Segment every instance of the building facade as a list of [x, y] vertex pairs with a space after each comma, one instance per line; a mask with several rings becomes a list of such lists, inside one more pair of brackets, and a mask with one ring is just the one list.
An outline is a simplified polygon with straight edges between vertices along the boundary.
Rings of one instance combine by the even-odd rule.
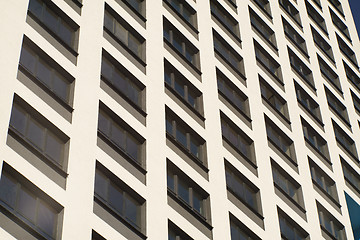
[[358, 150], [360, 146], [360, 44], [347, 0], [92, 0], [18, 0], [0, 2], [0, 53], [1, 80], [0, 85], [0, 163], [1, 169], [0, 192], [0, 239], [85, 239], [213, 240], [266, 239], [338, 239], [360, 239], [360, 170]]

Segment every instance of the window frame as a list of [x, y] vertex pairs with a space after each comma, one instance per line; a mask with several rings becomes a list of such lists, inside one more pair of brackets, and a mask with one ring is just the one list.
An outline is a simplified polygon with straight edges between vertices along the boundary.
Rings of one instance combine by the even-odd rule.
[[[318, 212], [320, 227], [323, 233], [325, 232], [328, 236], [329, 234], [332, 239], [342, 240], [346, 240], [345, 231], [344, 226], [328, 211], [317, 201], [316, 202]], [[326, 225], [325, 221], [329, 221]], [[328, 226], [332, 229], [328, 229], [327, 227]], [[338, 233], [334, 232], [338, 230]], [[335, 228], [335, 227], [339, 229], [335, 229]]]
[[263, 13], [265, 13], [266, 16], [271, 19], [273, 18], [271, 12], [271, 10], [269, 0], [253, 0], [257, 7], [258, 6], [260, 8]]
[[333, 51], [331, 46], [315, 29], [312, 25], [310, 25], [311, 27], [312, 36], [315, 44], [326, 56], [327, 57], [334, 63], [335, 63], [335, 61]]
[[[300, 225], [299, 225], [292, 219], [282, 210], [278, 207], [277, 208], [278, 216], [280, 232], [282, 239], [300, 239], [298, 238], [299, 236], [301, 240], [309, 240], [309, 234], [303, 229], [302, 229]], [[281, 229], [283, 228], [281, 222], [282, 222], [287, 225], [283, 227], [286, 227], [288, 231], [290, 229], [294, 233], [294, 237], [293, 238], [285, 235], [285, 231]]]
[[313, 91], [316, 91], [315, 83], [313, 77], [312, 71], [311, 70], [288, 46], [288, 52], [290, 64], [291, 68], [302, 78]]
[[331, 16], [332, 22], [335, 26], [347, 39], [351, 44], [352, 41], [350, 35], [349, 29], [348, 28], [344, 22], [337, 16], [337, 14], [332, 11], [330, 7], [329, 6], [329, 11]]
[[317, 54], [318, 61], [321, 74], [325, 77], [337, 91], [342, 95], [343, 93], [339, 77], [333, 69]]
[[282, 22], [285, 36], [295, 45], [297, 49], [298, 49], [304, 54], [306, 58], [310, 58], [308, 54], [306, 43], [305, 39], [296, 31], [286, 19], [282, 16]]
[[345, 159], [340, 156], [340, 160], [342, 167], [344, 178], [345, 179], [347, 183], [349, 183], [352, 188], [356, 190], [357, 193], [360, 194], [360, 174], [352, 167], [350, 165]]
[[289, 0], [279, 0], [279, 4], [282, 8], [294, 21], [301, 29], [303, 28], [302, 25], [300, 16], [300, 12], [296, 8]]
[[332, 120], [331, 118], [334, 131], [335, 139], [338, 144], [357, 162], [360, 162], [359, 159], [357, 151], [355, 142], [333, 119]]
[[349, 117], [346, 106], [329, 90], [326, 86], [324, 86], [327, 102], [329, 107], [348, 127], [351, 127]]
[[[249, 5], [249, 9], [250, 21], [251, 25], [262, 38], [266, 40], [266, 41], [276, 52], [278, 51], [275, 33], [265, 22], [266, 21], [262, 20], [260, 16], [254, 11], [254, 9], [253, 11]], [[265, 33], [266, 31], [266, 35]]]
[[336, 32], [336, 36], [340, 51], [344, 54], [347, 59], [358, 69], [359, 68], [357, 60], [355, 53], [345, 42]]
[[344, 60], [343, 59], [343, 64], [345, 71], [347, 79], [360, 91], [360, 78], [351, 68], [351, 67], [346, 64]]
[[240, 43], [241, 43], [240, 34], [240, 30], [238, 21], [216, 0], [210, 0], [210, 10], [211, 14], [227, 31], [229, 33]]
[[[163, 0], [171, 10], [177, 14], [197, 35], [198, 31], [197, 28], [198, 28], [197, 23], [197, 14], [196, 10], [191, 7], [192, 6], [185, 1], [187, 0]], [[184, 12], [185, 10], [189, 12], [190, 18], [189, 16], [189, 20], [184, 16]], [[178, 4], [178, 8], [173, 5], [174, 4]]]
[[306, 0], [305, 3], [308, 16], [312, 19], [315, 24], [328, 36], [328, 33], [326, 25], [325, 20], [317, 10]]

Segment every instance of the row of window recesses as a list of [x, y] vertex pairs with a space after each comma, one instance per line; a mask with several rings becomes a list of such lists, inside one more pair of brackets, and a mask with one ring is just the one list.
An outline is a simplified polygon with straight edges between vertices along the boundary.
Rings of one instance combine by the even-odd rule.
[[[46, 163], [60, 175], [66, 178], [66, 166], [69, 143], [69, 138], [17, 95], [15, 95], [11, 116], [7, 144], [16, 151], [23, 152], [27, 148], [34, 156], [29, 161], [36, 166], [36, 158]], [[144, 236], [143, 208], [145, 200], [98, 162], [95, 183], [94, 212], [104, 208], [137, 234]], [[106, 152], [110, 151], [99, 142], [102, 141], [127, 161], [133, 164], [134, 168], [145, 174], [144, 163], [145, 141], [142, 137], [102, 103], [100, 103], [98, 126], [98, 145]], [[205, 234], [211, 237], [209, 194], [192, 180], [169, 160], [167, 160], [167, 169], [168, 203], [179, 205], [192, 215], [190, 222], [199, 221], [206, 227]], [[264, 227], [259, 189], [243, 175], [229, 162], [225, 160], [225, 174], [229, 200], [241, 209], [246, 212], [249, 217], [261, 227]], [[205, 141], [200, 137], [172, 111], [166, 108], [166, 130], [168, 145], [172, 144], [198, 165], [202, 166], [201, 170], [206, 170]], [[231, 120], [221, 113], [221, 124], [224, 146], [229, 149], [239, 160], [244, 159], [252, 166], [256, 168], [254, 156], [254, 143]], [[301, 186], [273, 160], [271, 160], [275, 192], [293, 207], [299, 209], [298, 213], [306, 219], [302, 198]], [[293, 146], [291, 141], [270, 119], [265, 116], [265, 120], [269, 145], [292, 161], [290, 163], [296, 165]], [[316, 163], [309, 158], [309, 165], [315, 188], [322, 192], [334, 206], [340, 209], [336, 190], [335, 183]], [[312, 127], [302, 119], [305, 139], [315, 149], [321, 152], [321, 139], [314, 133]], [[354, 170], [349, 169], [348, 164], [344, 163], [344, 179], [353, 179], [348, 181], [357, 188], [360, 184], [360, 178]], [[6, 196], [11, 190], [4, 190], [4, 204], [11, 204], [9, 211], [13, 211], [15, 218], [18, 214], [23, 215], [15, 205], [16, 198]], [[334, 124], [335, 135], [342, 135], [340, 128]], [[329, 232], [333, 234], [342, 234], [342, 224], [336, 232]], [[123, 204], [117, 205], [116, 197], [121, 197]], [[55, 179], [51, 179], [65, 188], [65, 184]], [[324, 213], [330, 220], [335, 219], [328, 213]], [[316, 149], [315, 142], [320, 142], [320, 146]], [[37, 224], [37, 220], [33, 220], [32, 224]], [[50, 173], [46, 169], [45, 174]], [[112, 180], [115, 184], [111, 185]]]

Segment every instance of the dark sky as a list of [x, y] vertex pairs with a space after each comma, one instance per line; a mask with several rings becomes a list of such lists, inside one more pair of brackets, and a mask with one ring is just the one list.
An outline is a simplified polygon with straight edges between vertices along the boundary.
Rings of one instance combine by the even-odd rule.
[[349, 0], [350, 5], [352, 12], [352, 13], [357, 30], [357, 31], [360, 36], [360, 0]]

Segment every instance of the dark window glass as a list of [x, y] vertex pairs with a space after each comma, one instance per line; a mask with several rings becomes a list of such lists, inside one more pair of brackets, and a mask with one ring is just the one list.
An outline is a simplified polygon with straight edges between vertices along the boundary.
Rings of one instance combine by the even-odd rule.
[[231, 240], [260, 240], [260, 238], [255, 235], [252, 231], [237, 219], [230, 213], [230, 226]]
[[323, 30], [326, 35], [328, 34], [324, 18], [323, 18], [317, 10], [307, 1], [305, 1], [306, 5], [306, 7], [308, 15], [321, 30]]
[[340, 14], [344, 16], [344, 15], [341, 3], [339, 0], [328, 0], [339, 12]]
[[194, 240], [189, 236], [177, 226], [173, 223], [170, 221], [168, 221], [168, 240]]
[[284, 30], [285, 35], [290, 39], [292, 43], [294, 43], [297, 48], [307, 55], [307, 50], [306, 43], [303, 37], [287, 22], [283, 16], [282, 19]]
[[100, 201], [107, 205], [120, 216], [136, 228], [141, 230], [141, 208], [144, 202], [140, 202], [134, 199], [128, 191], [123, 190], [123, 187], [117, 184], [114, 180], [97, 169], [95, 177], [95, 197], [100, 197], [101, 199]]
[[32, 228], [42, 237], [48, 239], [56, 239], [56, 228], [59, 211], [56, 210], [51, 206], [45, 203], [36, 193], [32, 192], [27, 188], [28, 184], [24, 184], [22, 180], [21, 183], [8, 173], [3, 172], [1, 176], [0, 185], [0, 205], [3, 205], [7, 211], [9, 211], [17, 217], [24, 221], [25, 218], [25, 224], [30, 226]]
[[254, 0], [254, 1], [260, 9], [264, 11], [267, 15], [271, 17], [271, 13], [270, 4], [268, 0]]
[[358, 156], [355, 143], [347, 134], [341, 127], [332, 120], [334, 131], [335, 137], [338, 143], [354, 158], [358, 161]]
[[196, 19], [196, 11], [184, 0], [163, 0], [172, 7], [175, 11], [178, 14], [188, 23], [194, 27], [197, 28]]
[[24, 44], [22, 48], [20, 59], [20, 65], [23, 67], [38, 81], [57, 96], [67, 103], [69, 103], [69, 97], [70, 87], [71, 83], [66, 78], [50, 63], [54, 61], [46, 60], [42, 58], [42, 55], [40, 55], [33, 50], [29, 46]]
[[336, 34], [337, 39], [339, 47], [342, 53], [358, 68], [358, 65], [356, 57], [354, 52], [342, 39], [339, 35]]
[[71, 27], [75, 24], [70, 24], [65, 20], [45, 3], [44, 1], [40, 0], [30, 0], [29, 7], [29, 12], [34, 16], [48, 28], [52, 32], [58, 36], [63, 42], [69, 46], [74, 49], [76, 44], [75, 43], [75, 37], [78, 27]]
[[289, 47], [288, 49], [289, 57], [291, 66], [294, 71], [299, 74], [300, 77], [314, 89], [315, 89], [315, 86], [313, 78], [312, 72], [301, 60]]
[[327, 99], [328, 104], [329, 106], [337, 115], [342, 120], [347, 124], [350, 125], [349, 119], [346, 107], [341, 102], [333, 93], [325, 87], [325, 91]]
[[360, 89], [360, 78], [347, 64], [343, 61], [344, 68], [346, 73], [346, 75], [349, 81], [353, 84], [359, 89]]
[[300, 14], [299, 12], [293, 5], [289, 0], [279, 0], [279, 3], [280, 5], [299, 26], [301, 26]]
[[135, 9], [136, 12], [143, 16], [145, 16], [145, 8], [144, 10], [145, 1], [143, 0], [122, 0], [125, 1], [134, 9]]
[[345, 234], [344, 227], [339, 221], [335, 219], [335, 217], [330, 214], [322, 205], [317, 202], [318, 213], [319, 217], [320, 224], [323, 231], [325, 230], [326, 234], [331, 236], [333, 238], [339, 240], [345, 240], [346, 238]]
[[335, 61], [334, 59], [333, 52], [331, 46], [311, 25], [311, 28], [313, 39], [315, 43], [322, 51], [322, 52], [334, 62]]
[[340, 30], [349, 41], [351, 41], [350, 33], [349, 32], [348, 28], [342, 20], [329, 8], [331, 17], [332, 19], [333, 24]]
[[142, 145], [142, 141], [135, 137], [133, 135], [127, 128], [121, 125], [116, 121], [108, 114], [105, 111], [101, 110], [99, 111], [98, 128], [99, 132], [111, 141], [116, 147], [120, 149], [128, 156], [133, 160], [142, 166], [142, 157], [141, 153]]
[[294, 222], [290, 220], [290, 219], [286, 214], [281, 211], [280, 213], [278, 210], [279, 216], [279, 222], [282, 239], [297, 240], [306, 240], [308, 236], [308, 234], [298, 225]]
[[276, 47], [277, 44], [276, 43], [275, 32], [258, 16], [249, 6], [250, 18], [251, 24], [261, 36], [273, 46]]
[[353, 102], [354, 107], [357, 112], [360, 113], [360, 99], [355, 93], [351, 91], [351, 94]]
[[357, 191], [360, 192], [360, 175], [344, 160], [341, 156], [340, 158], [341, 162], [345, 180]]
[[211, 0], [210, 3], [211, 12], [214, 17], [231, 33], [238, 37], [240, 36], [239, 25], [237, 21], [234, 17], [232, 17], [230, 13], [223, 7], [216, 1], [218, 0]]
[[332, 68], [322, 59], [321, 59], [318, 54], [318, 60], [321, 73], [325, 76], [325, 77], [335, 88], [341, 92], [341, 88], [340, 81], [338, 76]]
[[255, 51], [256, 59], [267, 71], [279, 81], [282, 82], [282, 76], [280, 64], [276, 61], [275, 60], [271, 55], [267, 53], [265, 49], [261, 47], [259, 43], [258, 43], [254, 40]]
[[319, 105], [299, 84], [294, 81], [295, 88], [296, 92], [297, 99], [300, 104], [304, 107], [311, 116], [315, 117], [315, 118], [318, 122], [322, 123], [322, 120]]
[[10, 127], [15, 130], [17, 135], [19, 135], [27, 141], [39, 151], [50, 159], [56, 164], [60, 166], [63, 164], [64, 158], [65, 142], [49, 129], [32, 116], [21, 107], [14, 103], [10, 123]]

